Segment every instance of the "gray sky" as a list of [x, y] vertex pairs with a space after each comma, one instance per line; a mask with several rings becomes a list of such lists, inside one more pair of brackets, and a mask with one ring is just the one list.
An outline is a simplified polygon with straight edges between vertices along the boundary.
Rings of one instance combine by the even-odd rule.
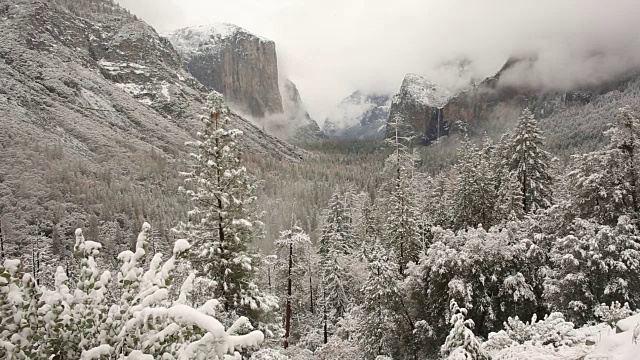
[[313, 116], [320, 120], [342, 99], [357, 89], [371, 92], [392, 93], [397, 91], [405, 74], [411, 72], [423, 74], [446, 86], [453, 84], [451, 77], [436, 70], [438, 64], [462, 56], [472, 59], [478, 76], [486, 76], [496, 72], [509, 55], [538, 54], [539, 62], [526, 72], [517, 69], [507, 80], [564, 89], [576, 84], [600, 81], [640, 64], [640, 0], [277, 0], [116, 0], [162, 32], [181, 27], [220, 22], [233, 23], [276, 42], [281, 70], [298, 85], [303, 99]]

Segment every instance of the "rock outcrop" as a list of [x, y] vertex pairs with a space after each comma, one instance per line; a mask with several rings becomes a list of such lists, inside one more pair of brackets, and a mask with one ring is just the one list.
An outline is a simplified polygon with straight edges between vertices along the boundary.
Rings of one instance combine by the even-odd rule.
[[239, 112], [255, 118], [264, 118], [270, 115], [283, 113], [283, 106], [278, 84], [278, 73], [276, 47], [274, 42], [251, 33], [237, 26], [230, 24], [218, 24], [214, 25], [180, 29], [168, 35], [168, 38], [184, 58], [187, 70], [206, 87], [211, 90], [215, 90], [223, 94], [232, 108]]
[[335, 109], [326, 119], [323, 128], [326, 135], [333, 138], [367, 140], [384, 138], [387, 120], [391, 103], [391, 98], [389, 95], [377, 94], [367, 94], [360, 91], [356, 91], [340, 102]]
[[[415, 74], [409, 74], [405, 76], [398, 94], [394, 95], [389, 114], [389, 122], [394, 122], [397, 117], [401, 118], [405, 123], [411, 125], [414, 135], [418, 137], [420, 141], [427, 144], [441, 136], [448, 134], [449, 127], [444, 121], [442, 109], [447, 103], [451, 99], [452, 95], [449, 91], [433, 83], [423, 76]], [[392, 127], [387, 127], [386, 137], [391, 137], [393, 132]]]
[[327, 138], [316, 121], [312, 119], [305, 106], [302, 100], [299, 92], [295, 84], [290, 79], [285, 79], [281, 81], [281, 91], [283, 102], [283, 106], [285, 117], [285, 121], [280, 131], [288, 132], [284, 135], [288, 138], [298, 142], [315, 141]]

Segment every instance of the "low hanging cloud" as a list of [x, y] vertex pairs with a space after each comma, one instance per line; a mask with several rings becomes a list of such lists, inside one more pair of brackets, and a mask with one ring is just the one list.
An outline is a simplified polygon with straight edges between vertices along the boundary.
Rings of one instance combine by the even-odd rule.
[[471, 71], [476, 79], [494, 74], [510, 55], [536, 57], [537, 61], [515, 67], [503, 80], [510, 83], [523, 83], [533, 86], [563, 89], [602, 82], [638, 68], [640, 61], [640, 0], [309, 0], [118, 0], [125, 6], [161, 31], [169, 31], [179, 27], [219, 22], [231, 22], [277, 42], [281, 70], [296, 83], [312, 115], [320, 120], [342, 99], [357, 89], [367, 92], [387, 94], [397, 92], [406, 72], [424, 74], [443, 86], [456, 87], [458, 79], [441, 64], [465, 58], [472, 61]]

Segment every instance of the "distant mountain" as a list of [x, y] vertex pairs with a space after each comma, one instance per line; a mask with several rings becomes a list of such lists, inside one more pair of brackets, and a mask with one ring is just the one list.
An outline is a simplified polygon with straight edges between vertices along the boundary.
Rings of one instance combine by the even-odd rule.
[[356, 91], [340, 102], [332, 113], [329, 114], [323, 126], [323, 130], [328, 137], [347, 139], [380, 139], [384, 138], [386, 126], [386, 121], [388, 116], [391, 100], [390, 95], [367, 94], [360, 91]]
[[317, 123], [301, 110], [304, 106], [295, 85], [287, 80], [280, 80], [278, 74], [276, 44], [272, 41], [252, 33], [236, 25], [223, 23], [203, 26], [178, 29], [167, 36], [183, 57], [188, 71], [210, 90], [215, 90], [224, 94], [231, 107], [242, 114], [246, 114], [256, 124], [271, 134], [287, 139], [302, 140], [299, 135], [304, 134], [303, 138], [317, 139], [322, 136]]

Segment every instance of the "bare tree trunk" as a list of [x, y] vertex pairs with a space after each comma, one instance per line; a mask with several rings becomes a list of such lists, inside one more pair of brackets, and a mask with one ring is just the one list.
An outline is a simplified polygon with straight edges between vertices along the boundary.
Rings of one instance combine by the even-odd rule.
[[310, 310], [311, 314], [315, 314], [314, 301], [313, 285], [312, 280], [311, 258], [311, 256], [309, 256], [308, 263], [309, 282], [310, 302]]
[[[220, 256], [224, 258], [224, 245], [225, 235], [223, 223], [222, 210], [223, 208], [222, 199], [218, 198], [217, 200], [218, 212], [218, 232], [220, 247]], [[224, 307], [227, 312], [229, 309], [229, 302], [227, 301], [226, 290], [224, 285], [226, 276], [226, 269], [222, 268], [220, 276], [221, 276], [221, 280], [218, 285], [218, 289], [222, 295], [224, 300]], [[219, 121], [220, 114], [216, 113], [211, 115], [211, 119], [215, 120], [215, 129], [218, 130], [219, 128]], [[216, 170], [217, 184], [219, 190], [221, 187], [221, 175], [220, 170], [218, 167]], [[216, 136], [216, 148], [220, 148], [219, 140]]]
[[327, 344], [328, 340], [328, 324], [327, 326], [328, 318], [327, 314], [326, 293], [324, 287], [323, 289], [323, 320], [324, 326], [323, 330], [324, 340], [324, 344]]
[[289, 244], [289, 250], [288, 273], [287, 298], [286, 302], [285, 325], [285, 333], [284, 348], [287, 349], [289, 344], [290, 331], [291, 323], [291, 308], [292, 286], [292, 280], [293, 254], [292, 255], [293, 249], [293, 244]]
[[271, 265], [269, 264], [267, 264], [267, 268], [268, 286], [271, 291], [272, 289], [271, 272]]
[[2, 226], [2, 216], [0, 213], [0, 261], [4, 260], [5, 258], [5, 250], [4, 248], [5, 238]]

